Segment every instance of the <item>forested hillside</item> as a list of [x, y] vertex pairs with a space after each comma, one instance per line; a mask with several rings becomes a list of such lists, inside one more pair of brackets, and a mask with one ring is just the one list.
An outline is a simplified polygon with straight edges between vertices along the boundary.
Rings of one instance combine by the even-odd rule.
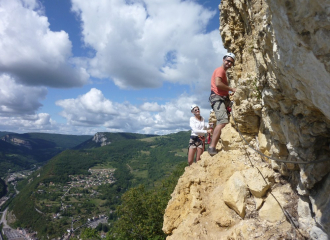
[[127, 139], [128, 134], [121, 140], [114, 141], [106, 146], [91, 149], [89, 144], [87, 149], [73, 150], [67, 150], [52, 158], [44, 167], [37, 171], [29, 178], [18, 185], [20, 192], [11, 204], [11, 208], [17, 219], [15, 226], [28, 227], [38, 232], [38, 236], [60, 237], [70, 226], [72, 218], [76, 227], [86, 224], [88, 218], [101, 215], [108, 216], [110, 222], [117, 220], [115, 209], [120, 204], [122, 194], [132, 187], [142, 184], [151, 189], [155, 186], [162, 186], [165, 178], [169, 177], [180, 163], [186, 164], [187, 158], [187, 146], [190, 132], [181, 132], [164, 136], [147, 137], [143, 135], [139, 136], [135, 135], [132, 139]]
[[16, 134], [12, 132], [0, 131], [0, 138], [5, 135], [10, 134]]
[[99, 132], [101, 133], [96, 133], [93, 138], [89, 139], [82, 143], [74, 147], [73, 149], [77, 150], [82, 149], [88, 149], [100, 147], [104, 145], [107, 145], [116, 142], [124, 140], [135, 139], [139, 139], [153, 137], [158, 135], [145, 134], [127, 133], [122, 132], [118, 133], [104, 132]]
[[0, 198], [6, 194], [6, 186], [4, 181], [0, 178]]
[[57, 134], [35, 133], [18, 134], [14, 133], [0, 132], [0, 177], [4, 177], [7, 172], [14, 172], [30, 168], [33, 165], [43, 163], [56, 155], [66, 149], [72, 148], [85, 141], [92, 138], [92, 136], [82, 135], [83, 136], [67, 135]]
[[27, 152], [30, 152], [26, 149], [0, 140], [0, 177], [4, 177], [6, 173], [10, 170], [11, 171], [17, 171], [29, 168], [32, 164], [38, 162], [33, 158], [34, 157]]

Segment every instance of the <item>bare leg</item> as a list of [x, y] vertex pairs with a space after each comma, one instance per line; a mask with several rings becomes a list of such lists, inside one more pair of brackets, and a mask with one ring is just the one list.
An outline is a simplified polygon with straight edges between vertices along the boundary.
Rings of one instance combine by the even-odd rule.
[[215, 127], [212, 138], [211, 143], [209, 146], [211, 148], [215, 148], [220, 138], [222, 128], [225, 127], [226, 123], [222, 124], [219, 124]]
[[194, 161], [194, 156], [196, 152], [196, 148], [189, 148], [188, 157], [188, 162], [190, 166]]
[[201, 148], [197, 148], [196, 162], [200, 160], [200, 157], [201, 155], [204, 151], [205, 150]]

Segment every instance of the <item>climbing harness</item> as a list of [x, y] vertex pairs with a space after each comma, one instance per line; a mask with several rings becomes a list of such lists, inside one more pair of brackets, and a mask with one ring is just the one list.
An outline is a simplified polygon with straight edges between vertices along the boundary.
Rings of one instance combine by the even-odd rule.
[[217, 106], [217, 110], [219, 110], [222, 103], [224, 103], [226, 107], [227, 106], [230, 104], [230, 101], [228, 97], [226, 96], [222, 96], [215, 94], [212, 90], [209, 98], [209, 100], [212, 110], [214, 106], [217, 102], [220, 102], [218, 108]]
[[[237, 130], [240, 136], [247, 146], [249, 147], [256, 152], [264, 157], [268, 158], [269, 159], [279, 162], [287, 163], [298, 164], [313, 164], [323, 162], [330, 161], [330, 158], [323, 159], [314, 161], [310, 161], [308, 162], [307, 160], [303, 161], [290, 161], [277, 159], [266, 155], [252, 147], [246, 140], [243, 136], [239, 129], [235, 119], [234, 116], [234, 112], [232, 108], [231, 111], [231, 116], [232, 116]], [[232, 102], [231, 104], [233, 104]]]
[[203, 136], [190, 136], [190, 140], [191, 139], [194, 141], [191, 143], [189, 143], [188, 149], [188, 153], [189, 151], [190, 146], [194, 145], [194, 147], [195, 145], [197, 149], [200, 144], [197, 145], [197, 143], [203, 142], [202, 143], [203, 149], [205, 152], [205, 137]]

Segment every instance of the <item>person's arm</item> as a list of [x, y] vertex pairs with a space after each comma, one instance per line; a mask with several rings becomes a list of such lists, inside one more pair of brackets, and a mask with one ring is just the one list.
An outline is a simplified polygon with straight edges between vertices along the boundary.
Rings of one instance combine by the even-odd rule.
[[206, 126], [204, 123], [204, 128], [207, 132], [208, 133], [213, 133], [213, 123], [211, 127], [211, 124], [207, 123]]
[[198, 129], [197, 127], [196, 120], [195, 122], [193, 118], [191, 118], [190, 121], [190, 126], [192, 130], [192, 132], [198, 135], [202, 135], [208, 132], [207, 131], [207, 130], [202, 129]]
[[217, 88], [221, 90], [228, 91], [236, 92], [235, 91], [237, 90], [234, 88], [232, 88], [223, 83], [221, 78], [220, 77], [216, 77], [215, 82]]

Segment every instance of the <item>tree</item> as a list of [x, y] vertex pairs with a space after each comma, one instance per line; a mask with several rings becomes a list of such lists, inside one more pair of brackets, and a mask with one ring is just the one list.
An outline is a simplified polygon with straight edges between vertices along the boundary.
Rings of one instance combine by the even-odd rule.
[[102, 231], [106, 233], [107, 231], [108, 233], [109, 229], [108, 225], [104, 224], [102, 226]]
[[111, 240], [113, 239], [122, 240], [126, 239], [137, 240], [154, 240], [165, 239], [166, 236], [162, 230], [163, 220], [163, 216], [165, 212], [165, 209], [179, 177], [183, 173], [186, 163], [179, 166], [167, 180], [163, 182], [163, 187], [159, 190], [146, 190], [145, 186], [139, 185], [138, 187], [132, 188], [122, 195], [122, 204], [116, 208], [116, 212], [118, 219], [113, 225], [108, 233], [107, 238]]
[[6, 185], [4, 180], [0, 178], [0, 198], [5, 195], [6, 195], [7, 191], [6, 190]]
[[95, 229], [89, 228], [87, 228], [83, 230], [80, 236], [81, 239], [84, 240], [97, 240], [101, 239], [97, 230]]
[[119, 219], [113, 224], [115, 225], [108, 235], [111, 239], [164, 239], [165, 235], [162, 231], [163, 213], [164, 215], [165, 204], [161, 197], [155, 191], [147, 191], [143, 185], [141, 185], [127, 191], [122, 197], [122, 204], [117, 208], [117, 212]]
[[95, 229], [98, 231], [102, 231], [102, 223], [99, 223]]

